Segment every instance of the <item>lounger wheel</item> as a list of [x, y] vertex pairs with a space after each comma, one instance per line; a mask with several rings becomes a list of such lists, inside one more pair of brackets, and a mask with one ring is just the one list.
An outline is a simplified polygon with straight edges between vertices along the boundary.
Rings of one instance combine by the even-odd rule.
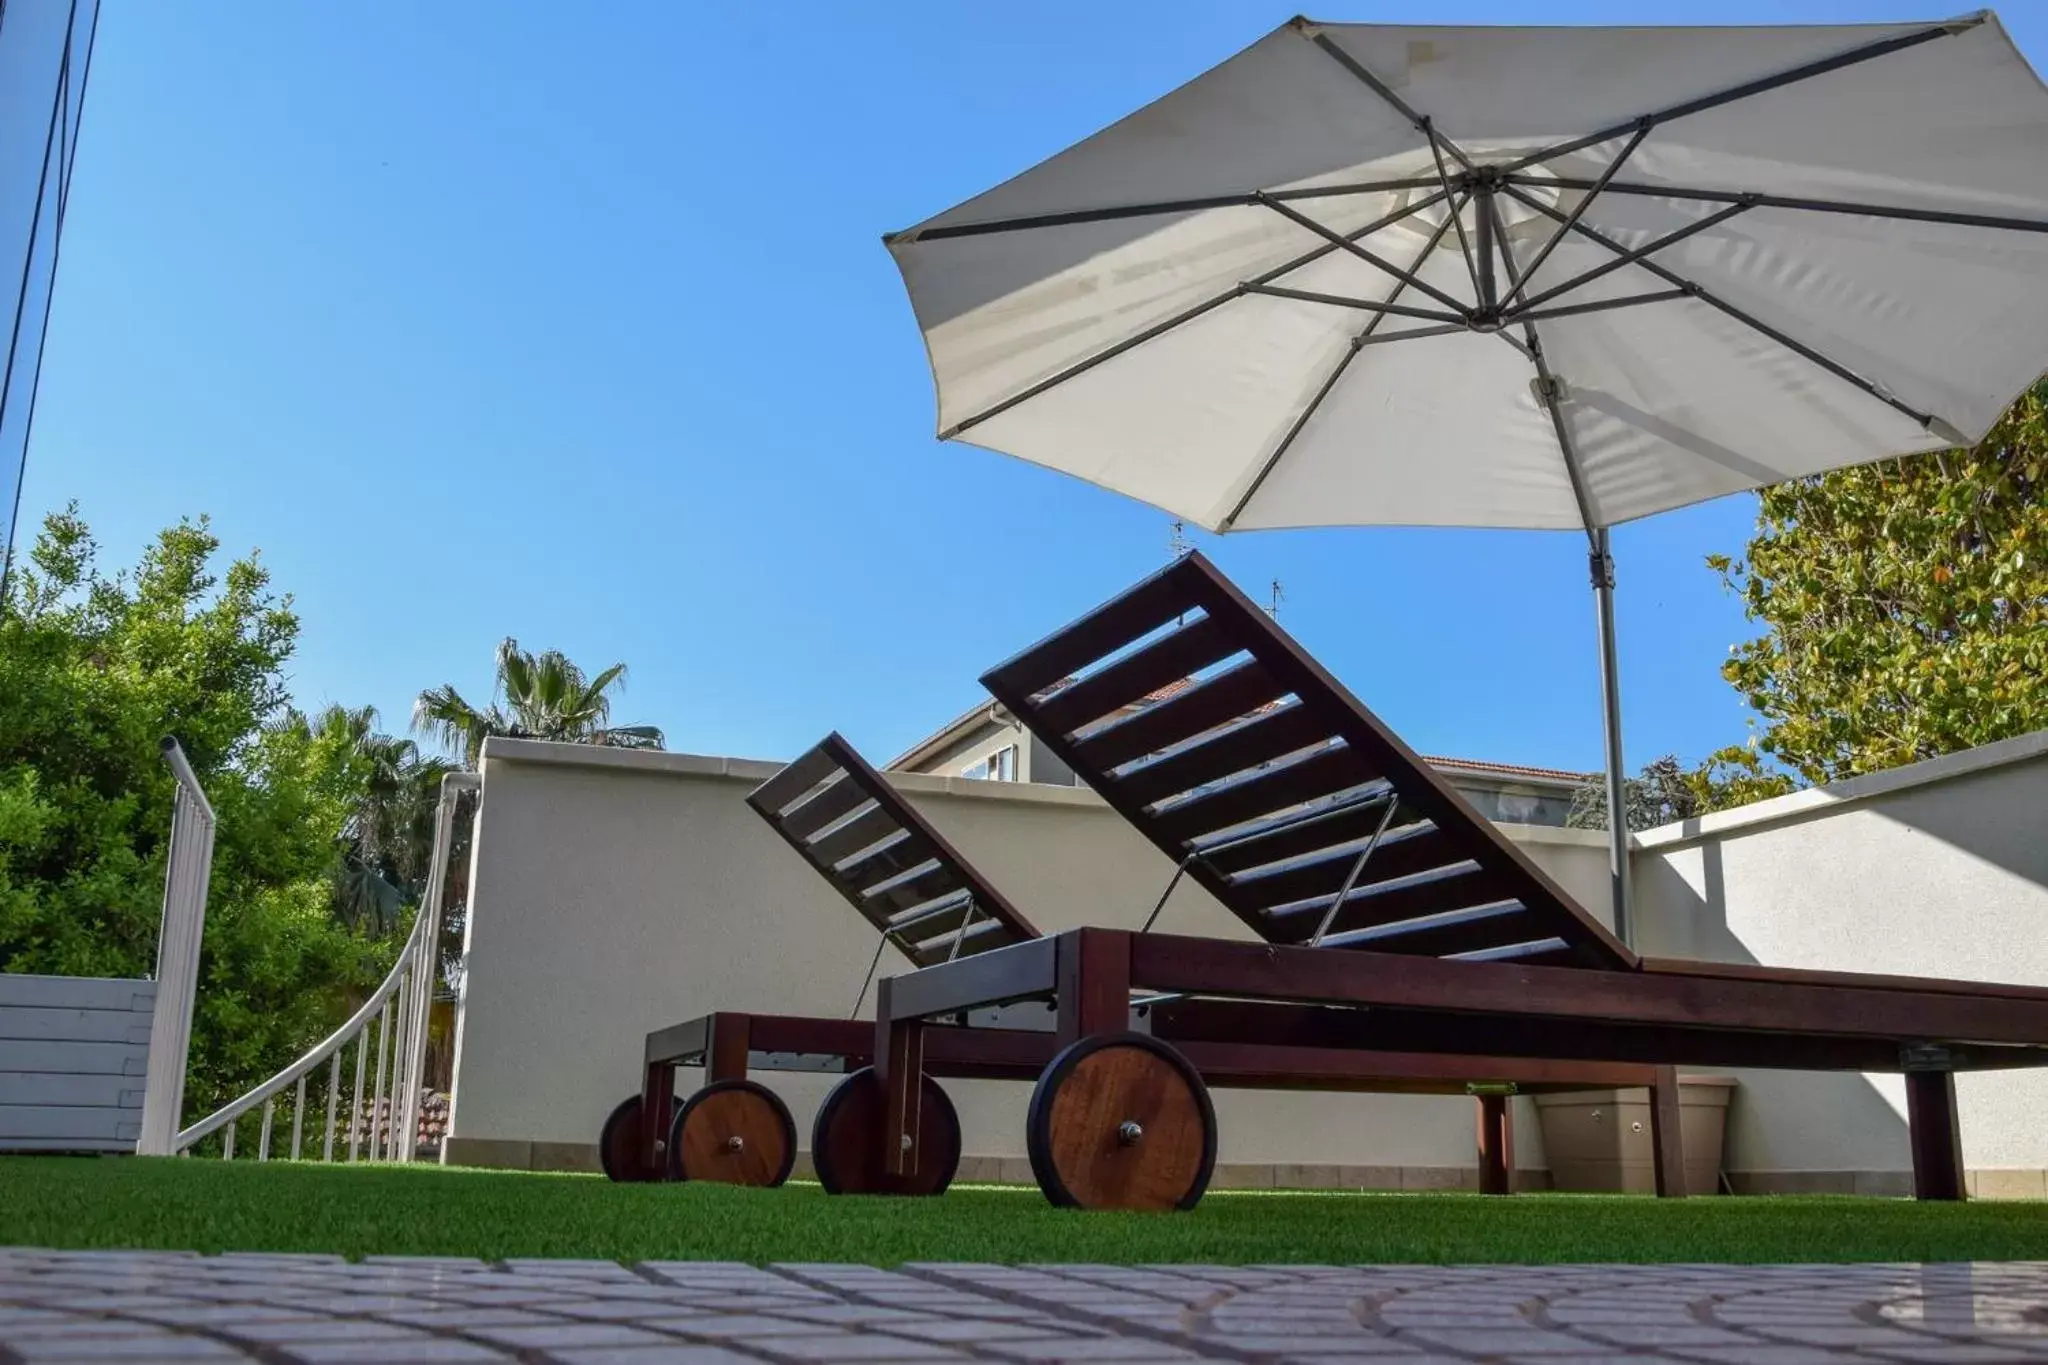
[[698, 1090], [676, 1113], [669, 1128], [666, 1152], [668, 1178], [672, 1180], [701, 1181], [755, 1187], [773, 1187], [783, 1184], [791, 1172], [797, 1149], [794, 1121], [785, 1103], [773, 1092], [751, 1080], [739, 1079], [714, 1082]]
[[818, 1179], [828, 1194], [887, 1194], [925, 1197], [945, 1192], [958, 1168], [962, 1146], [957, 1110], [941, 1086], [929, 1075], [923, 1077], [916, 1141], [918, 1154], [916, 1174], [907, 1177], [893, 1176], [886, 1171], [882, 1141], [884, 1122], [884, 1092], [871, 1066], [852, 1072], [831, 1091], [817, 1112], [812, 1134], [812, 1156]]
[[[639, 1146], [643, 1095], [634, 1094], [613, 1109], [602, 1127], [599, 1144], [599, 1160], [604, 1173], [611, 1181], [632, 1183], [657, 1181], [664, 1178], [664, 1167], [659, 1163], [650, 1165], [642, 1157]], [[678, 1101], [672, 1107], [672, 1114], [681, 1108]]]
[[1052, 1204], [1062, 1207], [1158, 1211], [1191, 1209], [1203, 1197], [1215, 1161], [1216, 1123], [1207, 1090], [1198, 1072], [1176, 1049], [1147, 1035], [1127, 1032], [1084, 1037], [1055, 1055], [1036, 1084], [1027, 1114], [1027, 1151], [1038, 1185]]

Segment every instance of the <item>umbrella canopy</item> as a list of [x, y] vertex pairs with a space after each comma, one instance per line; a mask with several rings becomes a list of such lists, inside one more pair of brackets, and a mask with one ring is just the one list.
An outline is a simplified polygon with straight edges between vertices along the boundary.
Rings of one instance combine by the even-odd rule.
[[887, 240], [913, 301], [937, 383], [940, 433], [1020, 457], [1151, 503], [1210, 530], [1381, 524], [1595, 529], [1733, 492], [1854, 463], [1975, 441], [2048, 358], [2048, 94], [1992, 14], [1933, 23], [1761, 28], [1482, 29], [1289, 23], [1189, 84], [1005, 184]]

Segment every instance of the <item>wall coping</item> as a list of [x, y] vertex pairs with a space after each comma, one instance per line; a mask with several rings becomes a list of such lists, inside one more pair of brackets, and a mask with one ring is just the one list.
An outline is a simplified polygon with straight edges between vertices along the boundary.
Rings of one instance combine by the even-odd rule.
[[[492, 737], [483, 746], [482, 761], [621, 770], [656, 776], [728, 779], [758, 785], [786, 766], [781, 762], [736, 757], [614, 748], [558, 742]], [[893, 772], [885, 774], [894, 787], [908, 793], [941, 794], [979, 800], [1017, 801], [1026, 804], [1107, 807], [1093, 791], [1087, 788]]]
[[1903, 766], [1781, 796], [1638, 833], [1631, 838], [1636, 850], [1671, 849], [1697, 842], [1799, 821], [1879, 797], [2048, 757], [2048, 730], [2040, 730]]
[[[783, 762], [667, 751], [633, 750], [539, 740], [492, 737], [484, 743], [482, 758], [486, 764], [492, 762], [629, 771], [652, 776], [723, 779], [757, 785], [781, 770]], [[892, 771], [885, 776], [899, 791], [1022, 804], [1089, 807], [1107, 811], [1107, 804], [1089, 787], [993, 781]], [[1507, 823], [1497, 825], [1517, 844], [1551, 844], [1605, 849], [1608, 843], [1605, 831]]]

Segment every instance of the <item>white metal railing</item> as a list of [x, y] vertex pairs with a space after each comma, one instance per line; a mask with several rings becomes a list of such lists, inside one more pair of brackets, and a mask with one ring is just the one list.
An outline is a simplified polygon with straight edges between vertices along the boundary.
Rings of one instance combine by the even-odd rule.
[[[261, 1105], [257, 1160], [270, 1159], [277, 1098], [291, 1088], [291, 1160], [302, 1160], [311, 1080], [325, 1062], [324, 1119], [319, 1139], [321, 1161], [335, 1160], [337, 1112], [344, 1089], [350, 1094], [346, 1132], [346, 1159], [410, 1161], [415, 1155], [431, 1002], [438, 971], [438, 941], [457, 806], [463, 794], [478, 788], [478, 774], [457, 772], [442, 779], [427, 886], [411, 932], [390, 972], [360, 1008], [336, 1030], [279, 1073], [176, 1135], [169, 1150], [186, 1153], [201, 1140], [219, 1131], [223, 1159], [233, 1159], [238, 1120]], [[344, 1081], [344, 1055], [353, 1044], [352, 1081]], [[365, 1080], [369, 1081], [371, 1110], [364, 1114]]]
[[162, 754], [174, 777], [176, 787], [155, 973], [157, 991], [151, 1023], [142, 1115], [136, 1151], [144, 1155], [172, 1154], [183, 1101], [198, 964], [202, 940], [216, 824], [214, 813], [176, 738], [166, 736], [161, 742]]

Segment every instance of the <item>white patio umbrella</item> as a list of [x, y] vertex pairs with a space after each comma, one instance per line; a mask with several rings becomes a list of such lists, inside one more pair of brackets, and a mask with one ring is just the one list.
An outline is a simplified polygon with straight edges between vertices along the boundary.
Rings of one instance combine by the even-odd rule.
[[887, 240], [912, 299], [936, 380], [940, 431], [1135, 497], [1216, 532], [1341, 524], [1581, 529], [1588, 535], [1600, 637], [1617, 929], [1629, 930], [1609, 527], [1653, 513], [1841, 466], [1976, 441], [2048, 362], [2048, 92], [1989, 12], [1948, 21], [1864, 26], [1713, 28], [1471, 28], [1338, 25], [1296, 19], [1178, 90], [1006, 183]]

